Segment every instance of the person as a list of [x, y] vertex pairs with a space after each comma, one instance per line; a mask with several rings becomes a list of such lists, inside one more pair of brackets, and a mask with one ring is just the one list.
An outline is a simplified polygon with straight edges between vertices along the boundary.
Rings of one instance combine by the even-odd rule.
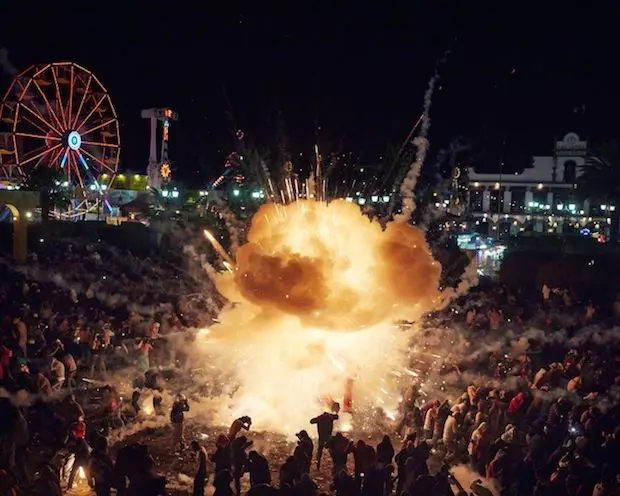
[[23, 320], [22, 320], [21, 316], [18, 316], [13, 319], [14, 329], [14, 335], [17, 346], [23, 358], [27, 358], [27, 350], [28, 336], [27, 327]]
[[488, 428], [486, 422], [482, 422], [472, 433], [468, 447], [468, 453], [471, 459], [472, 466], [480, 473], [484, 473], [486, 465], [488, 453], [488, 449], [490, 444], [490, 438]]
[[214, 469], [216, 476], [220, 472], [225, 470], [230, 471], [232, 467], [232, 453], [230, 443], [230, 441], [226, 435], [220, 434], [216, 441], [216, 451], [210, 456], [211, 460], [214, 464]]
[[105, 380], [107, 372], [105, 357], [106, 348], [101, 334], [97, 333], [94, 336], [92, 344], [91, 351], [92, 360], [90, 370], [90, 377], [95, 377], [95, 371]]
[[150, 366], [149, 355], [153, 348], [149, 340], [145, 339], [141, 339], [137, 341], [136, 346], [138, 350], [138, 355], [136, 363], [136, 369], [139, 373], [144, 374], [149, 370]]
[[79, 468], [87, 470], [90, 459], [89, 452], [89, 447], [86, 441], [86, 424], [83, 420], [79, 420], [71, 427], [70, 440], [70, 452], [74, 455], [74, 459], [68, 482], [67, 488], [71, 489], [72, 487]]
[[361, 491], [364, 477], [376, 463], [376, 454], [374, 449], [372, 446], [368, 445], [362, 440], [358, 440], [356, 444], [351, 443], [347, 449], [347, 453], [352, 453], [354, 458], [355, 483], [359, 491]]
[[393, 459], [395, 454], [395, 451], [390, 438], [388, 435], [384, 435], [382, 441], [378, 444], [376, 449], [377, 459], [378, 468], [382, 469], [392, 464]]
[[327, 443], [332, 438], [334, 423], [339, 417], [338, 413], [340, 408], [338, 403], [334, 402], [331, 408], [332, 412], [324, 412], [320, 415], [310, 420], [310, 423], [317, 425], [318, 439], [318, 445], [316, 459], [317, 470], [319, 471], [323, 452]]
[[297, 461], [293, 456], [289, 456], [280, 468], [279, 479], [279, 484], [281, 493], [288, 488], [292, 489], [301, 477], [301, 475]]
[[53, 386], [55, 391], [58, 391], [62, 389], [65, 383], [65, 367], [64, 363], [52, 355], [50, 358], [50, 369], [54, 382]]
[[161, 396], [156, 394], [153, 398], [153, 403], [154, 411], [156, 416], [164, 416], [165, 414], [163, 407], [163, 400]]
[[314, 452], [314, 445], [312, 440], [305, 429], [296, 434], [298, 441], [293, 455], [297, 460], [302, 473], [309, 473], [313, 454]]
[[65, 373], [66, 378], [65, 381], [66, 386], [70, 392], [77, 386], [76, 378], [77, 374], [77, 365], [74, 358], [72, 354], [67, 353], [64, 357]]
[[247, 470], [247, 465], [248, 459], [247, 450], [253, 443], [253, 441], [249, 441], [245, 436], [240, 436], [240, 437], [233, 439], [231, 443], [232, 458], [233, 462], [233, 475], [236, 495], [240, 496], [241, 492], [241, 479]]
[[90, 478], [89, 483], [91, 487], [95, 490], [96, 496], [110, 496], [114, 471], [114, 465], [108, 453], [108, 443], [106, 438], [102, 436], [98, 436], [94, 444], [94, 448], [90, 456], [88, 467], [88, 473]]
[[233, 421], [229, 430], [228, 437], [231, 442], [233, 441], [242, 429], [249, 430], [251, 426], [252, 422], [251, 418], [248, 416], [243, 416]]
[[173, 430], [173, 437], [172, 442], [174, 449], [178, 448], [182, 451], [185, 447], [184, 440], [184, 414], [190, 410], [188, 402], [185, 396], [181, 394], [178, 394], [172, 406], [171, 411], [170, 418]]
[[191, 442], [191, 448], [197, 455], [198, 464], [195, 476], [194, 475], [193, 492], [193, 496], [204, 496], [204, 493], [207, 476], [207, 453], [204, 447], [202, 447], [198, 441], [195, 440]]
[[271, 485], [271, 477], [269, 464], [266, 458], [255, 450], [249, 451], [247, 469], [250, 475], [250, 486], [253, 487], [260, 484]]
[[223, 470], [215, 474], [213, 483], [215, 490], [212, 496], [232, 496], [233, 492], [230, 485], [233, 479], [232, 474], [230, 470]]
[[326, 446], [332, 459], [333, 466], [332, 471], [332, 475], [335, 477], [342, 470], [346, 470], [346, 467], [350, 444], [352, 444], [350, 440], [343, 436], [342, 433], [338, 432], [326, 443]]

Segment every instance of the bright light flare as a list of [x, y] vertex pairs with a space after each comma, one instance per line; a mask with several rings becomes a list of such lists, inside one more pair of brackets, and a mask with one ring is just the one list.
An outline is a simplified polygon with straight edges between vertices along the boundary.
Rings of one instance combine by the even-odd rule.
[[[432, 257], [423, 233], [412, 225], [389, 223], [384, 230], [378, 222], [372, 222], [354, 205], [345, 201], [323, 202], [302, 200], [286, 205], [264, 204], [252, 220], [247, 243], [238, 249], [233, 271], [219, 274], [215, 284], [229, 301], [240, 303], [222, 311], [220, 325], [212, 327], [210, 336], [200, 341], [211, 362], [220, 370], [231, 372], [239, 384], [228, 384], [231, 398], [219, 412], [222, 423], [244, 414], [253, 416], [253, 426], [289, 434], [308, 427], [308, 421], [325, 407], [319, 399], [329, 395], [342, 404], [347, 379], [354, 379], [353, 408], [355, 412], [380, 406], [385, 410], [397, 409], [400, 393], [394, 369], [406, 370], [406, 352], [412, 334], [392, 325], [398, 319], [414, 320], [437, 303], [441, 267]], [[352, 426], [352, 422], [342, 422], [340, 429]], [[217, 250], [217, 244], [204, 232]]]

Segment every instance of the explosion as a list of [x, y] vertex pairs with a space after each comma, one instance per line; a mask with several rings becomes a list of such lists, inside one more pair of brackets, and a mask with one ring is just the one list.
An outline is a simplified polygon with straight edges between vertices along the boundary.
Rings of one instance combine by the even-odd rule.
[[322, 411], [322, 401], [329, 397], [342, 403], [346, 384], [353, 382], [354, 422], [358, 413], [381, 407], [387, 412], [396, 408], [399, 400], [398, 379], [407, 364], [407, 351], [411, 337], [394, 323], [401, 319], [414, 320], [435, 305], [440, 295], [438, 288], [441, 267], [433, 258], [422, 231], [408, 224], [389, 223], [385, 228], [363, 215], [357, 205], [341, 200], [326, 202], [299, 200], [288, 205], [266, 204], [253, 217], [247, 242], [237, 250], [234, 269], [216, 276], [217, 287], [232, 303], [220, 316], [220, 323], [201, 339], [213, 367], [228, 378], [234, 377], [227, 392], [231, 399], [219, 413], [223, 422], [244, 414], [252, 416], [256, 427], [289, 434], [308, 426], [309, 419]]

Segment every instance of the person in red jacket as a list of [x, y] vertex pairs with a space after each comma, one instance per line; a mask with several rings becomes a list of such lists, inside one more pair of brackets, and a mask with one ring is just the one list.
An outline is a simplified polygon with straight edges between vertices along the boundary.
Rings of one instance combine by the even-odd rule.
[[525, 394], [522, 392], [520, 392], [514, 396], [510, 402], [507, 409], [507, 416], [511, 422], [517, 422], [520, 415], [525, 402]]

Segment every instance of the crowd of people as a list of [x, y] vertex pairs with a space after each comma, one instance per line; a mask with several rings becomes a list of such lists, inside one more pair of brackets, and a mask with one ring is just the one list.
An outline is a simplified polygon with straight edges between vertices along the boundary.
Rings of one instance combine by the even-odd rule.
[[[372, 496], [434, 494], [561, 495], [580, 496], [620, 494], [620, 441], [618, 397], [620, 390], [620, 358], [612, 308], [603, 308], [568, 291], [545, 286], [535, 295], [510, 290], [494, 284], [463, 298], [419, 323], [421, 342], [428, 336], [449, 335], [458, 351], [444, 356], [436, 369], [424, 373], [445, 376], [447, 385], [430, 389], [421, 376], [406, 388], [397, 421], [385, 424], [385, 435], [375, 443], [365, 434], [339, 431], [340, 404], [332, 403], [297, 434], [298, 441], [280, 468], [253, 446], [251, 417], [240, 417], [209, 446], [197, 438], [185, 443], [184, 422], [192, 403], [179, 394], [165, 412], [159, 395], [152, 396], [156, 414], [169, 419], [170, 451], [195, 454], [193, 494], [203, 496], [209, 483], [214, 486], [215, 496], [240, 494], [247, 485], [249, 495], [272, 494], [314, 496], [327, 489], [316, 483], [315, 476], [331, 466], [330, 493], [346, 496]], [[111, 449], [107, 435], [132, 420], [127, 410], [138, 416], [141, 406], [137, 389], [125, 408], [115, 385], [106, 383], [110, 370], [128, 367], [142, 378], [141, 387], [153, 378], [153, 365], [183, 360], [168, 355], [165, 338], [204, 324], [221, 303], [216, 297], [190, 296], [205, 293], [198, 282], [162, 261], [142, 260], [109, 248], [72, 241], [45, 247], [23, 265], [0, 263], [0, 495], [62, 495], [82, 478], [99, 495], [166, 495], [166, 478], [158, 474], [147, 444], [131, 443]], [[459, 474], [468, 473], [467, 484]]]

